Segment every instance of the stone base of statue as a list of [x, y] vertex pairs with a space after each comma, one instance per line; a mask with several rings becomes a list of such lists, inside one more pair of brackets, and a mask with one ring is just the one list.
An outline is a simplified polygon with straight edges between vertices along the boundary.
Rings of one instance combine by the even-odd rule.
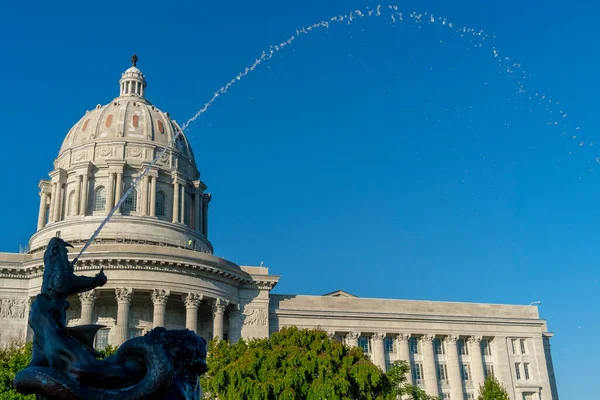
[[82, 277], [74, 275], [73, 263], [69, 263], [66, 247], [69, 245], [59, 238], [52, 238], [44, 255], [45, 268], [41, 293], [37, 296], [32, 305], [29, 317], [29, 324], [34, 333], [32, 359], [28, 367], [18, 373], [13, 382], [16, 391], [23, 394], [36, 394], [38, 398], [48, 400], [166, 399], [197, 400], [201, 392], [198, 377], [206, 372], [206, 341], [189, 330], [167, 330], [163, 328], [155, 328], [144, 336], [131, 339], [120, 346], [115, 354], [104, 359], [99, 359], [98, 354], [93, 348], [93, 338], [101, 325], [88, 325], [66, 328], [66, 311], [69, 306], [67, 299], [71, 295], [87, 291], [106, 283], [106, 277], [102, 271], [94, 277]]

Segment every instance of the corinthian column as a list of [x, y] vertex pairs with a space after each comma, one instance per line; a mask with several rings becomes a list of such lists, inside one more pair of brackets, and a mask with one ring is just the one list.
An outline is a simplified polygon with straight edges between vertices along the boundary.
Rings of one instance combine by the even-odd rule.
[[83, 176], [82, 190], [81, 201], [80, 208], [79, 206], [80, 215], [85, 216], [87, 213], [88, 200], [89, 184], [89, 177], [87, 173], [87, 171]]
[[62, 184], [61, 182], [57, 182], [56, 184], [55, 182], [55, 192], [54, 209], [53, 214], [54, 222], [58, 222], [61, 221], [61, 216], [62, 194]]
[[148, 215], [148, 204], [149, 198], [148, 193], [149, 179], [148, 175], [145, 175], [142, 180], [142, 188], [141, 215], [146, 216]]
[[107, 189], [106, 208], [107, 212], [110, 212], [114, 206], [114, 180], [115, 173], [111, 172], [109, 172], [108, 186]]
[[213, 316], [213, 339], [217, 338], [222, 341], [224, 332], [224, 322], [223, 324], [224, 314], [225, 310], [228, 304], [228, 301], [223, 299], [216, 299], [214, 304], [212, 308]]
[[481, 385], [483, 385], [485, 378], [485, 374], [484, 370], [483, 359], [481, 349], [481, 344], [482, 336], [473, 336], [468, 339], [469, 351], [471, 363], [471, 369], [473, 376], [473, 386], [476, 392], [477, 393]]
[[377, 332], [371, 335], [371, 342], [373, 345], [373, 364], [377, 365], [381, 370], [385, 372], [385, 349], [383, 346], [383, 341], [385, 338], [385, 333], [381, 332]]
[[411, 334], [406, 333], [401, 333], [396, 336], [396, 344], [397, 356], [399, 360], [405, 360], [411, 368], [408, 369], [410, 370], [406, 373], [407, 383], [413, 385], [412, 372], [411, 374], [412, 368], [410, 360], [410, 351], [409, 342]]
[[150, 209], [150, 216], [155, 218], [156, 214], [156, 184], [157, 176], [153, 176], [149, 178], [151, 179], [150, 197], [150, 201], [149, 203]]
[[188, 293], [185, 299], [186, 313], [186, 328], [196, 333], [198, 332], [197, 325], [198, 307], [203, 299], [203, 295], [196, 293]]
[[37, 230], [41, 229], [45, 226], [46, 220], [47, 199], [48, 197], [47, 193], [41, 191], [40, 196], [40, 206], [39, 210], [38, 219]]
[[56, 199], [56, 192], [57, 187], [56, 182], [53, 182], [52, 184], [50, 201], [49, 210], [49, 215], [48, 222], [51, 223], [51, 222], [55, 222], [54, 217], [54, 206]]
[[360, 336], [359, 332], [352, 331], [347, 333], [345, 337], [347, 346], [352, 348], [353, 347], [358, 347], [358, 340]]
[[81, 305], [81, 313], [80, 324], [85, 325], [92, 324], [93, 310], [94, 304], [97, 299], [97, 294], [95, 289], [91, 290], [78, 295]]
[[70, 207], [74, 207], [70, 214], [74, 216], [75, 216], [79, 215], [80, 211], [80, 207], [81, 199], [80, 200], [81, 192], [82, 177], [83, 176], [79, 175], [77, 177], [75, 189], [74, 199], [73, 204], [70, 204]]
[[180, 187], [179, 183], [176, 179], [173, 184], [174, 186], [174, 190], [173, 211], [173, 218], [172, 222], [174, 223], [178, 223], [179, 221], [179, 201]]
[[434, 397], [438, 397], [440, 396], [434, 355], [433, 342], [435, 335], [431, 334], [421, 336], [423, 351], [423, 368], [425, 385], [427, 394]]
[[229, 309], [228, 315], [229, 323], [229, 328], [228, 341], [231, 343], [235, 343], [240, 340], [241, 334], [241, 330], [239, 322], [240, 314], [241, 316], [240, 309], [240, 305], [235, 305]]
[[449, 335], [445, 338], [448, 375], [450, 387], [450, 395], [451, 399], [455, 398], [460, 399], [464, 399], [464, 392], [460, 367], [457, 344], [458, 336]]
[[168, 298], [170, 294], [170, 290], [160, 289], [154, 289], [151, 295], [151, 298], [154, 306], [153, 319], [153, 327], [164, 327], [165, 323], [165, 313], [166, 305]]
[[117, 322], [115, 340], [117, 346], [120, 345], [129, 339], [129, 317], [130, 305], [133, 293], [133, 288], [116, 288], [115, 291], [118, 308], [117, 311]]

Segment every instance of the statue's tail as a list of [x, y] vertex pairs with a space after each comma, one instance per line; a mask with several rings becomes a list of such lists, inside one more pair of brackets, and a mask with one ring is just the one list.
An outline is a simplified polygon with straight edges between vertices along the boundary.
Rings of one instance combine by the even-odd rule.
[[[167, 393], [173, 374], [173, 367], [171, 359], [162, 345], [147, 334], [146, 336], [132, 339], [123, 344], [118, 350], [116, 354], [110, 357], [116, 364], [122, 364], [128, 359], [138, 359], [146, 368], [146, 373], [139, 381], [129, 386], [115, 389], [102, 389], [82, 384], [64, 373], [48, 367], [28, 367], [17, 374], [13, 382], [15, 390], [24, 395], [35, 394], [52, 399], [75, 400], [107, 400], [111, 399], [128, 400], [140, 400], [163, 394]], [[102, 372], [98, 370], [98, 377], [100, 381]]]

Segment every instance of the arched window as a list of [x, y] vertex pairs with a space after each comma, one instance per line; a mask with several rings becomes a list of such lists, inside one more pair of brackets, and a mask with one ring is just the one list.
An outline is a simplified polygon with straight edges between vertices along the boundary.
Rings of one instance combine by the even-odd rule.
[[75, 191], [71, 191], [68, 197], [68, 203], [67, 208], [68, 206], [67, 212], [67, 216], [71, 216], [76, 214], [75, 209]]
[[123, 204], [123, 212], [125, 213], [129, 213], [132, 211], [136, 211], [137, 209], [137, 190], [134, 188], [126, 199]]
[[133, 115], [132, 119], [132, 123], [135, 128], [137, 128], [139, 125], [139, 116], [137, 115]]
[[156, 215], [159, 217], [163, 217], [165, 216], [166, 204], [166, 194], [161, 191], [157, 193], [156, 200]]
[[104, 211], [106, 206], [106, 190], [102, 185], [95, 190], [94, 202], [94, 206], [93, 210], [96, 211]]

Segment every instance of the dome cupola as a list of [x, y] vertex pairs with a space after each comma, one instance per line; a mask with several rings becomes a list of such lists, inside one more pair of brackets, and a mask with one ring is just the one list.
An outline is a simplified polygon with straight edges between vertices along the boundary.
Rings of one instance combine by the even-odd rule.
[[124, 97], [128, 96], [137, 97], [144, 100], [145, 91], [147, 84], [144, 76], [140, 70], [136, 67], [138, 59], [137, 55], [135, 53], [132, 57], [132, 66], [123, 73], [121, 78], [119, 82], [120, 86], [120, 97]]

